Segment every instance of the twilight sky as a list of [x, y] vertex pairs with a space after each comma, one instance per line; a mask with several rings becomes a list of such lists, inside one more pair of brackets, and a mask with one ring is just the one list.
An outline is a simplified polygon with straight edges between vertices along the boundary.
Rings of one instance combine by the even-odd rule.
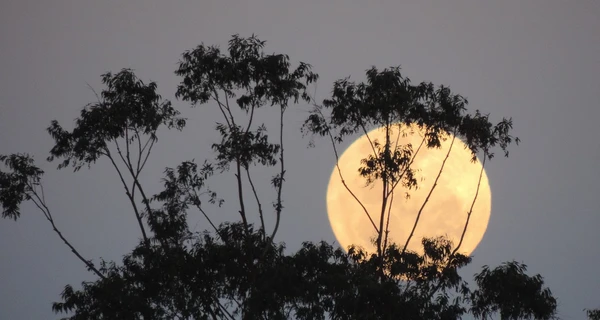
[[[564, 319], [583, 319], [582, 309], [600, 307], [600, 279], [597, 274], [600, 257], [600, 211], [597, 204], [600, 155], [600, 136], [596, 128], [600, 113], [598, 102], [600, 63], [600, 2], [589, 0], [426, 1], [258, 0], [133, 1], [3, 0], [0, 4], [0, 153], [28, 152], [34, 155], [45, 174], [46, 197], [61, 230], [88, 258], [120, 259], [134, 244], [139, 232], [115, 173], [102, 160], [90, 169], [73, 174], [70, 170], [54, 171], [56, 164], [43, 161], [53, 143], [44, 130], [53, 118], [70, 128], [80, 109], [95, 98], [86, 83], [100, 91], [100, 74], [132, 67], [143, 80], [156, 80], [159, 92], [191, 120], [184, 132], [162, 135], [143, 176], [151, 193], [158, 192], [162, 168], [195, 158], [200, 161], [211, 156], [210, 146], [216, 136], [213, 122], [220, 120], [211, 105], [196, 109], [173, 98], [178, 79], [173, 73], [181, 53], [201, 43], [225, 47], [232, 33], [248, 36], [254, 33], [267, 42], [266, 52], [288, 53], [293, 61], [309, 62], [321, 76], [317, 92], [318, 101], [326, 97], [334, 80], [348, 76], [363, 81], [364, 70], [374, 65], [380, 68], [401, 64], [404, 74], [416, 82], [425, 80], [447, 85], [470, 100], [470, 109], [491, 113], [492, 120], [513, 116], [515, 133], [523, 143], [512, 150], [510, 158], [494, 158], [487, 170], [493, 197], [491, 218], [487, 233], [474, 254], [473, 263], [462, 274], [469, 279], [484, 264], [495, 266], [510, 259], [526, 262], [531, 273], [541, 273], [559, 300], [559, 315]], [[39, 212], [25, 205], [20, 221], [0, 220], [0, 319], [56, 319], [50, 308], [66, 284], [76, 285], [92, 277], [55, 235]], [[285, 211], [278, 239], [294, 249], [303, 241], [335, 240], [326, 217], [325, 193], [334, 158], [324, 141], [311, 150], [298, 131], [309, 107], [300, 104], [287, 114]], [[226, 176], [214, 186], [227, 193], [233, 191], [232, 176]], [[212, 215], [230, 219], [225, 210], [215, 210]], [[265, 195], [274, 193], [266, 184], [258, 191]], [[202, 220], [197, 219], [196, 231], [208, 228]], [[273, 115], [262, 118], [268, 124]]]

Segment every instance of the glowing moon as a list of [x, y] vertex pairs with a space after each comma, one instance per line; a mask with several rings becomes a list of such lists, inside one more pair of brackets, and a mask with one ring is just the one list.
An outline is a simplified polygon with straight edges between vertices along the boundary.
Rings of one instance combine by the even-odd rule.
[[[446, 235], [456, 246], [460, 240], [471, 205], [475, 196], [482, 166], [479, 160], [471, 162], [472, 154], [463, 142], [456, 138], [437, 185], [423, 210], [414, 234], [407, 249], [422, 253], [421, 238]], [[411, 231], [419, 210], [432, 187], [452, 140], [450, 136], [442, 144], [441, 148], [428, 148], [423, 144], [414, 159], [412, 168], [417, 170], [418, 189], [408, 190], [399, 185], [395, 189], [389, 227], [390, 240], [402, 247]], [[334, 168], [330, 178], [327, 194], [327, 208], [330, 224], [339, 243], [344, 249], [351, 245], [356, 245], [371, 253], [377, 251], [370, 239], [375, 236], [375, 230], [359, 203], [355, 200], [342, 183], [337, 168]], [[374, 152], [366, 136], [362, 136], [346, 149], [339, 159], [338, 163], [346, 184], [369, 211], [375, 224], [379, 226], [382, 192], [382, 182], [377, 180], [373, 185], [365, 186], [366, 180], [357, 173], [363, 159]], [[482, 239], [487, 227], [491, 210], [491, 193], [487, 176], [484, 170], [478, 194], [463, 242], [459, 251], [464, 254], [471, 254]], [[399, 137], [398, 146], [411, 143], [414, 153], [421, 143], [423, 136], [417, 126], [413, 127], [414, 133], [410, 135], [410, 129], [403, 125], [403, 131], [408, 135]], [[371, 141], [378, 140], [383, 144], [385, 140], [385, 130], [375, 129], [368, 133]], [[398, 133], [398, 127], [394, 126], [393, 144]], [[405, 193], [410, 193], [410, 198], [406, 200]]]

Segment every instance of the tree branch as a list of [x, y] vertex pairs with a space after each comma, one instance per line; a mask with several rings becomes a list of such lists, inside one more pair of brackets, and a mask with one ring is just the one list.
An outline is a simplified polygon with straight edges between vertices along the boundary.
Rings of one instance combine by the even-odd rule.
[[393, 203], [394, 198], [394, 194], [392, 193], [391, 192], [390, 198], [390, 202], [388, 208], [387, 219], [385, 229], [385, 233], [384, 244], [382, 250], [384, 253], [387, 246], [389, 233], [389, 221], [390, 223], [391, 210]]
[[459, 249], [462, 244], [468, 226], [470, 221], [470, 217], [471, 217], [473, 211], [474, 205], [478, 197], [479, 192], [485, 164], [486, 163], [487, 153], [485, 153], [483, 159], [478, 182], [475, 195], [471, 204], [470, 209], [467, 215], [467, 219], [459, 242], [457, 246], [453, 251], [451, 256], [453, 256]]
[[399, 183], [402, 179], [405, 173], [409, 170], [415, 159], [426, 139], [425, 135], [416, 151], [412, 156], [411, 159], [408, 164], [405, 168], [401, 173], [398, 178], [394, 183], [391, 189], [390, 188], [390, 193], [394, 193], [393, 192]]
[[[194, 199], [193, 203], [196, 208], [202, 213], [209, 223], [213, 228], [218, 236], [223, 240], [225, 239], [220, 235], [220, 234], [218, 229], [211, 220], [206, 213], [201, 207], [198, 193], [194, 190], [194, 194], [192, 198]], [[191, 196], [193, 195], [191, 193], [188, 189], [188, 195]]]
[[53, 219], [52, 215], [43, 198], [39, 196], [33, 185], [28, 184], [28, 186], [31, 190], [31, 192], [35, 197], [31, 199], [38, 209], [40, 209], [46, 218], [50, 223], [54, 232], [57, 234], [64, 244], [66, 244], [77, 257], [79, 259], [92, 271], [99, 277], [104, 280], [105, 276], [97, 269], [91, 261], [84, 258], [74, 247], [63, 235], [57, 227]]
[[437, 176], [432, 187], [418, 212], [416, 219], [410, 234], [406, 241], [406, 242], [403, 248], [402, 252], [403, 254], [406, 250], [417, 226], [421, 215], [424, 208], [437, 185], [438, 180], [442, 173], [443, 169], [452, 149], [454, 142], [456, 138], [456, 129], [455, 131], [451, 143], [444, 159], [441, 166]]
[[261, 229], [263, 238], [263, 240], [266, 234], [266, 230], [264, 221], [264, 217], [261, 203], [254, 185], [251, 176], [249, 172], [249, 168], [245, 166], [245, 172], [246, 170], [248, 180], [251, 186], [255, 199], [257, 203], [261, 225]]
[[[367, 216], [373, 227], [378, 234], [379, 230], [372, 218], [367, 209], [362, 202], [352, 191], [346, 183], [343, 177], [339, 163], [339, 154], [336, 147], [335, 140], [331, 132], [328, 127], [327, 132], [330, 139], [336, 160], [336, 166], [340, 179], [342, 183], [345, 188], [357, 202], [361, 207]], [[322, 118], [324, 118], [324, 116], [320, 110], [318, 105], [314, 104], [315, 108]]]
[[132, 194], [131, 194], [122, 174], [108, 148], [105, 148], [105, 154], [110, 160], [113, 166], [117, 172], [126, 192], [126, 194], [134, 210], [135, 215], [143, 237], [146, 246], [149, 246], [149, 241], [145, 229], [143, 225], [142, 219]]
[[283, 132], [283, 120], [284, 116], [285, 106], [281, 106], [280, 117], [280, 171], [279, 180], [277, 188], [277, 200], [275, 208], [276, 210], [276, 223], [273, 231], [270, 238], [273, 242], [274, 237], [278, 230], [280, 222], [282, 209], [283, 209], [282, 202], [282, 188], [284, 180], [285, 171], [284, 160]]

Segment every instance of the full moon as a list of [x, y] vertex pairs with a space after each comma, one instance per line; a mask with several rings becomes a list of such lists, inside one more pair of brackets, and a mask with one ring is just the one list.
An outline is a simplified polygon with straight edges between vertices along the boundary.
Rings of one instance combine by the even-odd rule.
[[[467, 255], [471, 254], [483, 237], [489, 221], [491, 209], [491, 193], [487, 176], [479, 160], [472, 162], [472, 153], [457, 136], [452, 145], [452, 136], [447, 135], [440, 148], [428, 148], [425, 142], [414, 156], [412, 169], [416, 170], [417, 189], [408, 190], [399, 184], [394, 191], [393, 201], [390, 214], [388, 243], [393, 242], [402, 248], [414, 225], [418, 213], [433, 185], [451, 144], [452, 147], [436, 186], [422, 212], [418, 223], [407, 249], [423, 254], [421, 239], [445, 236], [456, 246], [459, 242], [467, 220], [468, 213], [475, 198], [473, 209], [463, 241], [458, 251]], [[352, 244], [372, 253], [377, 251], [371, 240], [376, 236], [375, 229], [361, 206], [343, 184], [336, 166], [334, 167], [329, 182], [327, 194], [327, 212], [332, 229], [340, 245], [345, 249]], [[369, 212], [375, 224], [379, 226], [382, 198], [382, 181], [378, 180], [366, 187], [366, 179], [358, 174], [362, 159], [373, 153], [371, 142], [377, 140], [383, 145], [385, 141], [385, 131], [380, 127], [359, 138], [345, 150], [338, 160], [339, 169], [347, 186]], [[394, 126], [392, 144], [398, 139], [398, 146], [410, 144], [415, 153], [423, 140], [423, 132], [416, 126], [402, 126], [402, 132], [407, 134], [399, 134], [398, 126]], [[479, 191], [475, 200], [479, 178], [482, 172]]]

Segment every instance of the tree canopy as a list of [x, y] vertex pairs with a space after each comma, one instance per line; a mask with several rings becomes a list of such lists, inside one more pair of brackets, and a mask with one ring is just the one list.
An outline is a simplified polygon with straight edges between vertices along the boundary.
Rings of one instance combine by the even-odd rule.
[[[421, 148], [435, 148], [450, 135], [464, 141], [476, 159], [491, 160], [496, 150], [508, 157], [508, 147], [519, 140], [511, 135], [512, 119], [492, 123], [485, 113], [467, 111], [468, 100], [445, 87], [426, 82], [415, 84], [402, 75], [399, 67], [366, 70], [366, 82], [354, 82], [347, 78], [335, 82], [330, 96], [319, 103], [307, 90], [319, 77], [306, 62], [293, 67], [288, 54], [264, 53], [265, 42], [255, 37], [232, 36], [227, 50], [202, 44], [183, 53], [175, 74], [181, 78], [175, 97], [198, 107], [218, 109], [223, 118], [215, 119], [220, 140], [211, 145], [215, 156], [199, 163], [192, 160], [165, 168], [161, 192], [151, 196], [139, 179], [157, 139], [159, 128], [182, 130], [189, 124], [171, 104], [160, 96], [155, 82], [144, 83], [129, 69], [102, 75], [103, 89], [96, 96], [98, 100], [84, 107], [70, 131], [54, 120], [47, 129], [54, 142], [47, 161], [59, 161], [58, 170], [71, 167], [76, 171], [104, 160], [111, 164], [128, 200], [140, 230], [139, 243], [120, 261], [92, 262], [63, 236], [45, 199], [41, 170], [29, 154], [0, 155], [0, 200], [3, 218], [18, 220], [23, 202], [30, 201], [37, 207], [57, 235], [95, 277], [93, 281], [66, 286], [52, 310], [68, 319], [459, 319], [468, 314], [478, 319], [555, 319], [558, 304], [540, 275], [527, 275], [527, 265], [512, 260], [495, 267], [484, 266], [471, 282], [463, 279], [458, 271], [472, 260], [458, 252], [460, 246], [444, 238], [420, 239], [424, 254], [408, 251], [407, 244], [388, 241], [389, 225], [385, 225], [392, 205], [390, 198], [396, 187], [409, 190], [418, 187], [418, 175], [411, 162]], [[282, 242], [275, 241], [280, 224], [285, 222], [286, 212], [282, 196], [287, 178], [283, 132], [286, 110], [305, 103], [312, 107], [300, 131], [311, 138], [311, 143], [328, 142], [337, 158], [340, 142], [381, 126], [386, 133], [385, 141], [373, 141], [373, 152], [365, 155], [359, 172], [368, 184], [383, 184], [382, 209], [378, 212], [364, 211], [372, 223], [377, 252], [369, 253], [358, 247], [340, 248], [327, 243], [304, 242], [299, 250], [290, 252]], [[272, 169], [273, 207], [263, 206], [251, 173], [256, 166]], [[421, 146], [393, 144], [400, 125], [415, 124], [426, 131]], [[230, 194], [221, 195], [209, 188], [210, 183], [225, 171], [233, 171], [237, 181]], [[240, 220], [217, 224], [211, 217], [224, 201], [236, 203]], [[200, 215], [207, 221], [208, 230], [193, 233], [188, 226], [188, 215]], [[277, 113], [278, 123], [256, 124], [257, 113]], [[267, 229], [267, 210], [274, 212], [273, 229]], [[598, 319], [598, 311], [589, 310], [588, 317]], [[258, 218], [255, 226], [249, 217]]]

